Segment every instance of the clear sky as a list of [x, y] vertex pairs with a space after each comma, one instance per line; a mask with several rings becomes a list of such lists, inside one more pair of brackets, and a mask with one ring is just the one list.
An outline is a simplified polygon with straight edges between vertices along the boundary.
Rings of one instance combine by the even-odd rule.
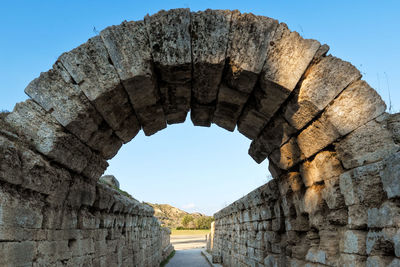
[[[12, 110], [15, 103], [27, 99], [23, 91], [27, 84], [42, 72], [49, 69], [61, 53], [73, 49], [104, 28], [110, 25], [120, 24], [123, 20], [141, 20], [147, 13], [152, 14], [161, 9], [188, 7], [195, 11], [209, 8], [216, 9], [238, 9], [242, 11], [272, 17], [288, 24], [289, 28], [297, 31], [306, 38], [313, 38], [331, 46], [330, 53], [352, 63], [362, 71], [365, 80], [379, 92], [388, 105], [391, 99], [392, 111], [400, 111], [400, 33], [400, 1], [396, 0], [374, 1], [360, 0], [346, 1], [266, 1], [207, 0], [159, 1], [78, 1], [74, 0], [66, 1], [17, 1], [1, 0], [0, 8], [0, 110]], [[187, 123], [169, 126], [166, 130], [147, 138], [141, 133], [132, 141], [123, 147], [116, 157], [110, 161], [110, 166], [106, 173], [113, 174], [119, 179], [122, 188], [141, 201], [168, 203], [188, 211], [198, 211], [211, 214], [264, 183], [268, 180], [267, 162], [258, 165], [246, 154], [250, 141], [237, 132], [231, 133], [215, 126], [209, 128], [193, 127], [188, 117]]]

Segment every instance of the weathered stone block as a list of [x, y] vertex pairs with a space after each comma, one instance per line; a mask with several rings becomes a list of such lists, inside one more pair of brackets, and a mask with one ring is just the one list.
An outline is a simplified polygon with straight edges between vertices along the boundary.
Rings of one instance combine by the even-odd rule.
[[349, 63], [332, 56], [328, 56], [323, 58], [316, 64], [311, 67], [301, 85], [298, 93], [291, 99], [286, 108], [284, 115], [288, 122], [297, 129], [301, 129], [329, 104], [338, 94], [352, 82], [360, 78], [361, 74], [354, 66]]
[[389, 199], [390, 198], [399, 197], [400, 195], [400, 152], [396, 152], [398, 153], [392, 155], [386, 159], [384, 161], [384, 167], [380, 174], [381, 179], [383, 187]]
[[152, 61], [151, 49], [146, 28], [143, 21], [130, 22], [123, 22], [121, 25], [108, 27], [100, 33], [111, 59], [113, 64], [117, 71], [136, 113], [144, 132], [148, 136], [166, 127], [166, 119], [160, 101], [160, 94], [157, 85], [156, 77]]
[[228, 71], [226, 77], [224, 77], [229, 87], [248, 94], [252, 91], [258, 77], [258, 75], [262, 70], [265, 61], [267, 50], [273, 40], [278, 25], [277, 21], [267, 17], [257, 16], [250, 14], [240, 14], [238, 11], [232, 14], [232, 21], [228, 47], [226, 56], [229, 60]]
[[388, 129], [392, 132], [393, 138], [396, 143], [396, 144], [400, 144], [400, 113], [395, 113], [397, 114], [390, 114], [388, 120]]
[[278, 149], [277, 149], [271, 153], [270, 158], [278, 167], [282, 169], [287, 170], [292, 167], [299, 163], [300, 161], [304, 160], [304, 156], [297, 143], [295, 138], [291, 138], [288, 142], [283, 145]]
[[224, 69], [226, 52], [228, 44], [230, 27], [232, 12], [224, 10], [205, 10], [207, 11], [191, 12], [191, 43], [193, 66], [192, 89], [193, 98], [200, 104], [209, 104], [217, 100], [218, 88], [221, 81], [223, 69]]
[[257, 138], [252, 142], [249, 149], [249, 153], [256, 162], [260, 163], [274, 150], [278, 148], [283, 144], [289, 140], [291, 135], [295, 133], [295, 129], [286, 122], [281, 116], [277, 116], [272, 119], [267, 125]]
[[349, 254], [341, 253], [340, 256], [339, 262], [340, 266], [347, 267], [365, 267], [366, 262], [366, 258], [367, 257], [354, 254]]
[[213, 122], [219, 126], [229, 131], [233, 131], [235, 129], [237, 120], [239, 116], [244, 104], [247, 100], [247, 95], [241, 92], [230, 88], [223, 84], [220, 87], [218, 95], [218, 101], [214, 115]]
[[367, 232], [354, 230], [347, 230], [343, 233], [343, 237], [340, 240], [340, 251], [345, 253], [352, 254], [366, 255], [366, 240]]
[[164, 111], [169, 124], [183, 122], [190, 107], [191, 89], [191, 74], [192, 68], [190, 32], [190, 13], [189, 9], [174, 9], [169, 11], [161, 11], [151, 16], [146, 16], [144, 20], [149, 36], [150, 45], [152, 49], [152, 57], [157, 71], [159, 71], [161, 80], [159, 84]]
[[115, 132], [118, 137], [126, 143], [132, 139], [141, 129], [131, 105], [127, 94], [121, 83], [120, 79], [116, 70], [110, 61], [107, 50], [100, 36], [97, 36], [90, 39], [84, 44], [76, 48], [69, 52], [62, 54], [58, 59], [69, 73], [74, 81], [84, 93], [109, 125]]
[[368, 218], [367, 209], [364, 205], [356, 204], [348, 207], [348, 227], [351, 229], [363, 229], [367, 228], [367, 224]]
[[382, 186], [380, 177], [380, 173], [383, 167], [382, 163], [374, 163], [368, 165], [356, 168], [344, 173], [340, 177], [340, 190], [344, 197], [346, 205], [350, 206], [351, 205], [358, 204], [362, 203], [368, 206], [373, 205], [378, 205], [384, 201], [385, 195]]
[[395, 227], [400, 227], [400, 207], [396, 204], [395, 203], [386, 201], [378, 208], [372, 208], [368, 209], [368, 227], [372, 228]]
[[353, 83], [337, 97], [321, 116], [318, 120], [301, 132], [298, 138], [299, 146], [307, 158], [330, 144], [338, 138], [347, 134], [382, 114], [387, 107], [375, 90], [370, 87], [365, 81], [361, 80]]
[[335, 145], [338, 155], [345, 168], [349, 169], [378, 161], [383, 159], [400, 149], [394, 142], [391, 133], [385, 128], [385, 122], [380, 123], [375, 120], [373, 120], [358, 128], [336, 144]]
[[192, 101], [190, 115], [191, 113], [191, 119], [194, 125], [197, 126], [210, 127], [213, 119], [214, 112], [216, 107], [213, 105], [206, 105], [198, 104]]
[[71, 78], [67, 72], [60, 64], [56, 64], [50, 71], [43, 73], [26, 87], [25, 92], [27, 94], [48, 112], [64, 127], [79, 138], [83, 142], [95, 150], [100, 152], [106, 159], [113, 157], [117, 152], [123, 143], [114, 135], [112, 130], [98, 113], [78, 86], [72, 82]]
[[22, 242], [0, 242], [0, 265], [5, 266], [30, 266], [32, 263], [36, 254], [36, 243], [31, 241], [26, 241]]
[[325, 185], [321, 192], [322, 193], [322, 197], [325, 201], [327, 205], [330, 209], [337, 209], [345, 207], [345, 204], [344, 197], [341, 192], [340, 187], [340, 179], [339, 177], [335, 177], [324, 181], [324, 185]]
[[37, 151], [67, 167], [74, 171], [81, 172], [86, 166], [91, 153], [90, 149], [80, 142], [75, 136], [68, 133], [49, 115], [39, 106], [29, 99], [28, 101], [20, 103], [15, 106], [14, 111], [7, 116], [5, 120], [17, 130], [27, 141], [31, 142]]
[[314, 184], [314, 183], [318, 183], [323, 181], [328, 180], [334, 177], [338, 177], [343, 171], [340, 161], [336, 158], [336, 153], [328, 151], [324, 151], [319, 153], [311, 160], [307, 161], [300, 165], [300, 172], [303, 179], [304, 184], [308, 187]]

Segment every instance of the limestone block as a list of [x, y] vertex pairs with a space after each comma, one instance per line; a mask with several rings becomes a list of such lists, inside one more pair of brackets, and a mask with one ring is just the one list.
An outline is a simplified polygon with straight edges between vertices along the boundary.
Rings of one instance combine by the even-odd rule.
[[381, 163], [375, 163], [356, 168], [351, 170], [344, 173], [340, 176], [340, 190], [344, 197], [346, 205], [350, 206], [351, 205], [358, 204], [362, 203], [368, 206], [373, 205], [378, 205], [384, 201], [385, 195], [382, 186], [380, 176], [380, 172], [383, 167]]
[[76, 175], [72, 177], [72, 182], [70, 186], [66, 204], [72, 207], [77, 208], [81, 207], [82, 205], [87, 206], [92, 206], [96, 198], [96, 188], [94, 184], [90, 183], [82, 177], [77, 175]]
[[281, 177], [281, 178], [278, 185], [280, 194], [282, 196], [284, 196], [293, 192], [297, 192], [301, 190], [303, 184], [302, 179], [299, 173], [297, 172], [289, 172]]
[[384, 169], [382, 170], [380, 175], [383, 187], [388, 197], [388, 198], [392, 198], [400, 196], [400, 152], [398, 152], [385, 159], [384, 164]]
[[297, 129], [301, 129], [329, 104], [336, 96], [352, 82], [360, 78], [361, 76], [360, 72], [351, 64], [333, 56], [328, 56], [323, 58], [317, 63], [311, 67], [301, 85], [298, 93], [291, 99], [286, 108], [284, 114], [285, 117], [291, 125]]
[[353, 254], [349, 254], [341, 253], [340, 256], [339, 262], [340, 266], [347, 267], [365, 267], [366, 263], [366, 257], [364, 256]]
[[183, 122], [190, 107], [191, 89], [191, 76], [192, 68], [190, 32], [190, 13], [189, 9], [174, 9], [169, 11], [161, 11], [151, 16], [146, 16], [144, 20], [149, 36], [150, 46], [152, 49], [152, 56], [156, 69], [161, 75], [159, 84], [164, 111], [166, 115], [168, 124]]
[[254, 104], [247, 104], [239, 120], [238, 127], [239, 131], [249, 138], [254, 139], [260, 132], [265, 125], [286, 99], [295, 87], [320, 46], [319, 42], [310, 39], [306, 40], [300, 37], [298, 33], [294, 32], [290, 32], [285, 24], [280, 24], [269, 47], [260, 80], [259, 85], [253, 90]]
[[265, 92], [274, 98], [274, 87], [270, 88], [269, 85], [264, 83], [266, 81], [279, 85], [289, 91], [293, 90], [313, 58], [320, 47], [320, 43], [318, 41], [310, 39], [304, 39], [296, 32], [292, 32], [288, 29], [286, 24], [281, 23], [278, 27], [274, 36], [274, 40], [268, 50], [261, 78], [261, 86]]
[[32, 263], [36, 255], [36, 243], [31, 241], [26, 241], [22, 242], [0, 242], [0, 266], [30, 266]]
[[326, 261], [328, 265], [333, 266], [337, 266], [338, 264], [338, 257], [340, 249], [339, 248], [340, 239], [338, 233], [339, 232], [335, 229], [329, 230], [320, 230], [319, 232], [320, 240], [319, 249], [325, 253], [326, 257]]
[[304, 160], [304, 156], [297, 143], [295, 138], [290, 138], [288, 142], [283, 145], [278, 149], [275, 150], [271, 153], [270, 158], [277, 166], [278, 167], [282, 169], [287, 170], [292, 167], [299, 163], [300, 161]]
[[366, 255], [366, 242], [367, 232], [354, 230], [348, 230], [344, 231], [343, 236], [340, 240], [340, 251], [345, 253], [352, 254]]
[[330, 210], [326, 218], [331, 225], [343, 225], [341, 226], [347, 225], [349, 221], [349, 217], [348, 212], [346, 209], [339, 209], [337, 210]]
[[368, 216], [366, 207], [362, 205], [353, 205], [348, 207], [348, 227], [351, 229], [365, 229], [367, 226]]
[[345, 204], [344, 197], [341, 192], [340, 187], [340, 179], [339, 177], [335, 177], [324, 181], [324, 185], [325, 185], [321, 192], [322, 193], [322, 197], [325, 201], [327, 205], [330, 209], [337, 209], [345, 207]]
[[304, 204], [304, 211], [309, 214], [315, 213], [316, 212], [322, 208], [323, 203], [322, 194], [321, 192], [324, 187], [319, 185], [314, 185], [314, 186], [307, 188], [306, 192], [303, 199]]
[[248, 96], [246, 94], [236, 90], [232, 89], [225, 85], [221, 84], [218, 95], [218, 100], [216, 108], [213, 119], [213, 123], [215, 123], [219, 126], [229, 131], [234, 131], [236, 124], [237, 120], [244, 105], [247, 100]]
[[373, 120], [358, 128], [343, 139], [335, 145], [339, 157], [344, 167], [348, 169], [379, 161], [399, 150], [399, 146], [394, 143], [391, 133], [386, 129], [385, 125], [374, 120]]
[[342, 92], [324, 112], [319, 119], [298, 135], [299, 146], [307, 157], [311, 156], [319, 150], [330, 144], [338, 138], [347, 134], [382, 114], [386, 110], [386, 105], [376, 91], [369, 86], [365, 81], [360, 80], [351, 84], [347, 89]]
[[324, 151], [319, 153], [311, 160], [307, 161], [300, 165], [300, 172], [303, 179], [304, 184], [308, 187], [314, 184], [314, 183], [318, 183], [323, 181], [328, 180], [334, 177], [338, 177], [343, 171], [341, 164], [336, 155], [336, 153], [328, 151]]
[[257, 16], [252, 14], [235, 12], [232, 16], [231, 28], [228, 47], [226, 56], [229, 60], [227, 73], [225, 79], [229, 87], [248, 94], [252, 91], [255, 84], [264, 64], [268, 48], [273, 40], [278, 25], [277, 21], [267, 17]]
[[400, 266], [400, 260], [397, 259], [389, 256], [370, 256], [367, 258], [366, 265], [368, 267], [389, 267]]
[[198, 104], [192, 101], [190, 115], [191, 115], [191, 119], [194, 125], [197, 126], [210, 127], [213, 119], [214, 112], [216, 107], [213, 105], [206, 105]]
[[15, 106], [14, 111], [7, 116], [5, 120], [17, 130], [19, 134], [32, 143], [36, 150], [72, 170], [79, 172], [83, 171], [86, 166], [91, 153], [90, 149], [80, 142], [75, 136], [68, 133], [50, 116], [39, 106], [31, 100], [27, 100], [26, 102], [19, 103]]
[[400, 113], [395, 113], [397, 114], [391, 114], [389, 118], [388, 119], [388, 129], [392, 132], [393, 138], [396, 143], [396, 144], [400, 144]]
[[325, 264], [327, 263], [326, 254], [326, 252], [315, 247], [311, 247], [308, 251], [306, 256], [306, 260], [311, 262]]
[[399, 244], [400, 237], [400, 233], [398, 228], [388, 228], [380, 231], [374, 230], [370, 230], [367, 235], [366, 242], [366, 253], [369, 255], [393, 255], [393, 251], [396, 257], [399, 257], [400, 253], [400, 242]]
[[23, 176], [21, 175], [21, 171], [22, 161], [19, 157], [19, 149], [16, 144], [0, 134], [0, 180], [4, 181], [8, 183], [19, 185], [23, 182]]
[[62, 240], [64, 241], [43, 241], [38, 244], [37, 250], [38, 256], [42, 262], [42, 264], [54, 263], [55, 262], [59, 260], [65, 260], [71, 258], [71, 253], [68, 246], [68, 241], [66, 240]]
[[87, 177], [93, 179], [97, 181], [101, 175], [102, 175], [109, 165], [107, 161], [102, 158], [101, 156], [96, 153], [92, 153], [92, 154], [89, 160], [88, 164], [83, 171], [82, 174]]
[[140, 129], [140, 126], [135, 115], [127, 94], [121, 83], [120, 79], [116, 70], [110, 61], [107, 50], [100, 36], [97, 36], [90, 39], [85, 43], [69, 52], [62, 54], [58, 59], [69, 73], [74, 81], [84, 93], [105, 120], [115, 132], [118, 137], [126, 143], [134, 137]]
[[27, 94], [47, 112], [51, 114], [57, 121], [69, 131], [75, 135], [83, 142], [95, 150], [100, 152], [106, 159], [113, 157], [117, 152], [123, 143], [114, 135], [112, 130], [95, 109], [84, 94], [79, 88], [78, 85], [74, 84], [66, 70], [59, 64], [55, 64], [53, 69], [43, 73], [26, 87], [25, 92]]
[[114, 177], [116, 176], [110, 175], [105, 175], [101, 177], [100, 177], [99, 181], [100, 181], [106, 184], [107, 185], [111, 186], [113, 188], [119, 188], [119, 181]]
[[400, 207], [395, 203], [386, 201], [378, 208], [372, 208], [368, 209], [367, 214], [368, 212], [368, 227], [372, 228], [395, 227], [400, 227]]
[[230, 27], [232, 12], [224, 10], [205, 10], [207, 11], [191, 12], [191, 44], [193, 64], [192, 90], [193, 98], [200, 104], [209, 104], [217, 100], [218, 87], [221, 81], [223, 69], [224, 69], [226, 52], [228, 44]]
[[286, 122], [281, 116], [277, 116], [271, 120], [260, 134], [251, 144], [249, 149], [249, 153], [253, 158], [256, 162], [260, 163], [274, 150], [278, 148], [283, 144], [289, 140], [291, 135], [295, 133], [295, 129]]
[[113, 64], [117, 71], [136, 113], [144, 132], [148, 136], [166, 127], [166, 119], [160, 101], [160, 94], [157, 85], [156, 76], [152, 61], [151, 49], [145, 25], [143, 21], [132, 21], [130, 22], [124, 22], [117, 26], [112, 26], [105, 29], [100, 33], [111, 59]]
[[0, 226], [4, 227], [17, 228], [22, 227], [20, 228], [39, 229], [42, 227], [43, 219], [42, 209], [44, 205], [44, 203], [37, 199], [27, 198], [23, 199], [19, 192], [3, 187], [0, 191]]

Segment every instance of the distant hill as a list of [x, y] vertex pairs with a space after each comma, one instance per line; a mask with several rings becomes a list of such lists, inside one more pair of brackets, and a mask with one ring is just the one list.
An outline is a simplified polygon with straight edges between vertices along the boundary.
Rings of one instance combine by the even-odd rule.
[[154, 204], [146, 202], [144, 203], [147, 204], [153, 207], [155, 212], [155, 216], [159, 219], [162, 225], [167, 227], [172, 228], [182, 227], [182, 218], [186, 215], [190, 215], [195, 219], [201, 217], [209, 217], [205, 215], [197, 212], [195, 213], [189, 213], [187, 212], [172, 206], [168, 204]]

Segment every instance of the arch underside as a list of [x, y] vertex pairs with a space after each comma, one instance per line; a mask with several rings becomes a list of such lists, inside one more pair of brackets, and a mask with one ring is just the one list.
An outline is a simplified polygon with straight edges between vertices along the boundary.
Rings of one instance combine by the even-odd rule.
[[[399, 116], [385, 113], [386, 106], [380, 97], [361, 77], [359, 70], [349, 63], [326, 53], [330, 48], [315, 40], [302, 38], [298, 33], [290, 31], [286, 25], [270, 18], [236, 11], [214, 10], [191, 12], [187, 9], [176, 9], [145, 17], [143, 21], [132, 21], [109, 27], [80, 46], [60, 56], [51, 70], [43, 73], [26, 87], [25, 91], [32, 99], [16, 105], [12, 112], [4, 115], [2, 137], [21, 142], [60, 170], [71, 173], [69, 188], [82, 180], [96, 181], [108, 166], [107, 161], [115, 155], [123, 144], [133, 139], [141, 129], [148, 137], [172, 124], [185, 122], [189, 110], [193, 125], [209, 127], [213, 123], [230, 131], [236, 129], [252, 141], [248, 154], [258, 163], [268, 158], [270, 171], [275, 179], [217, 213], [213, 253], [216, 261], [221, 261], [228, 266], [280, 264], [298, 266], [308, 263], [343, 266], [352, 262], [359, 264], [399, 264], [400, 249], [398, 228], [400, 219], [399, 154]], [[78, 206], [92, 205], [94, 200]], [[61, 190], [45, 193], [50, 196]], [[57, 205], [66, 205], [63, 198]], [[11, 181], [1, 177], [7, 184]]]

